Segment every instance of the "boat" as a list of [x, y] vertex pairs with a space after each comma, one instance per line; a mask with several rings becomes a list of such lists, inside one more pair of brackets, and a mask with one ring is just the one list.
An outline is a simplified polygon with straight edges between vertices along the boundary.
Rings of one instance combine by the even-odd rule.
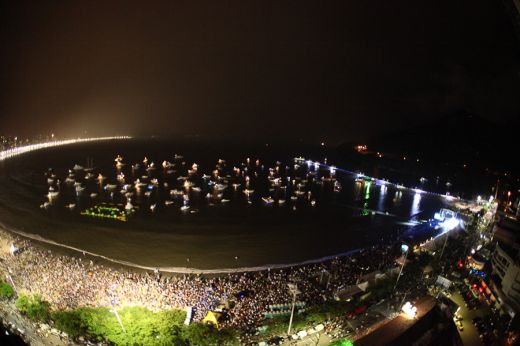
[[128, 199], [126, 204], [125, 206], [125, 210], [128, 212], [133, 210], [134, 208], [130, 200], [131, 199]]
[[77, 164], [75, 164], [73, 168], [74, 171], [80, 171], [84, 170], [84, 167]]
[[66, 208], [70, 210], [71, 210], [75, 209], [76, 205], [76, 204], [71, 203], [71, 204], [66, 205]]
[[221, 202], [223, 203], [227, 203], [231, 201], [228, 199], [222, 199]]
[[96, 198], [97, 197], [97, 193], [91, 193], [90, 196], [92, 198]]
[[157, 206], [157, 204], [153, 204], [150, 206], [150, 210], [153, 212], [155, 212], [155, 210]]
[[214, 188], [218, 191], [222, 191], [226, 189], [227, 187], [228, 186], [218, 183], [216, 184], [215, 184]]
[[176, 197], [184, 195], [182, 191], [177, 189], [172, 189], [174, 190], [170, 190], [170, 196]]
[[167, 206], [172, 205], [174, 202], [170, 200], [166, 200], [164, 203], [166, 207]]
[[144, 193], [146, 197], [150, 197], [152, 193], [152, 191], [147, 191]]
[[274, 200], [272, 197], [262, 197], [262, 201], [266, 204], [270, 205], [271, 204], [275, 201]]
[[105, 187], [105, 191], [106, 190], [113, 192], [117, 187], [117, 185], [113, 184], [109, 184], [105, 185], [104, 189]]
[[186, 211], [190, 209], [190, 206], [184, 205], [180, 207], [181, 212], [182, 211]]
[[201, 191], [201, 188], [196, 186], [194, 187], [192, 187], [192, 191], [199, 192]]
[[56, 198], [59, 194], [60, 193], [56, 191], [50, 192], [52, 191], [48, 192], [47, 197], [49, 199], [51, 199]]
[[48, 202], [45, 202], [39, 206], [41, 207], [39, 208], [43, 209], [47, 209], [52, 205]]

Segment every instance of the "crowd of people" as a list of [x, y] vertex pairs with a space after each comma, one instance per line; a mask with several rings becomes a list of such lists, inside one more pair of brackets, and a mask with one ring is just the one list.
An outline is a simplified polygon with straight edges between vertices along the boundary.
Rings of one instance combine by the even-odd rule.
[[152, 310], [193, 307], [193, 320], [201, 321], [209, 310], [223, 309], [227, 312], [221, 324], [246, 330], [250, 330], [259, 326], [269, 305], [291, 303], [292, 295], [288, 288], [289, 283], [296, 284], [300, 292], [297, 299], [309, 306], [314, 306], [326, 300], [332, 299], [339, 289], [358, 283], [361, 277], [369, 273], [395, 266], [395, 260], [399, 255], [399, 248], [396, 244], [392, 245], [385, 241], [346, 257], [340, 257], [318, 264], [311, 264], [288, 268], [245, 273], [235, 273], [219, 276], [167, 274], [156, 271], [148, 272], [127, 269], [115, 268], [81, 255], [63, 255], [33, 244], [29, 241], [17, 238], [5, 232], [1, 232], [0, 236], [4, 243], [14, 243], [19, 249], [14, 255], [7, 251], [0, 252], [0, 268], [9, 272], [18, 290], [33, 294], [39, 294], [56, 309], [71, 309], [79, 307], [120, 306], [134, 305], [143, 306]]

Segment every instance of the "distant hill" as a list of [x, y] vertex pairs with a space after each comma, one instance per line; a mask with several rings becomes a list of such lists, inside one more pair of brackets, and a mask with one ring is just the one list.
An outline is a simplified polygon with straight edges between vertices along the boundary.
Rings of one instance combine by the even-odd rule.
[[[462, 196], [475, 197], [471, 194], [492, 194], [499, 179], [500, 181], [499, 193], [510, 190], [516, 191], [520, 182], [520, 173], [517, 153], [517, 132], [520, 127], [516, 125], [507, 126], [498, 124], [471, 113], [461, 111], [448, 114], [435, 121], [406, 129], [387, 133], [373, 138], [364, 143], [344, 143], [338, 147], [338, 162], [351, 169], [382, 177], [409, 183], [413, 186], [418, 184], [420, 177], [425, 177], [430, 181], [440, 182], [431, 188], [443, 193], [444, 185], [448, 181], [453, 184], [452, 191]], [[367, 144], [368, 152], [359, 155], [354, 149], [355, 144]], [[380, 152], [382, 157], [376, 154]]]
[[504, 170], [512, 170], [516, 164], [515, 153], [516, 149], [515, 134], [518, 130], [518, 126], [506, 126], [492, 122], [477, 115], [463, 111], [459, 111], [444, 116], [438, 120], [419, 126], [397, 131], [373, 138], [367, 142], [369, 149], [413, 157], [419, 157], [425, 160], [448, 162], [456, 164], [468, 164]]

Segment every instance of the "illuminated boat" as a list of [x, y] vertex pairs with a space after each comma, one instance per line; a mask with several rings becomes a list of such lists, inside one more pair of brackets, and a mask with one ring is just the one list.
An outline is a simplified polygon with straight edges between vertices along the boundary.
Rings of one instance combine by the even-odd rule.
[[262, 197], [262, 201], [267, 205], [269, 205], [273, 204], [274, 200], [272, 197]]

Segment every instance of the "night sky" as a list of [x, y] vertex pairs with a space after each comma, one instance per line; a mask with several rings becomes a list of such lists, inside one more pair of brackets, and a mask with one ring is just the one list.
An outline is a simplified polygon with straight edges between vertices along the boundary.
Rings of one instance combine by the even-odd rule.
[[0, 6], [0, 134], [30, 134], [54, 132], [61, 136], [121, 134], [139, 135], [176, 134], [227, 137], [277, 138], [337, 141], [356, 139], [425, 122], [460, 109], [503, 122], [520, 116], [520, 63], [519, 42], [498, 0], [292, 1], [139, 1], [99, 1], [4, 1]]

